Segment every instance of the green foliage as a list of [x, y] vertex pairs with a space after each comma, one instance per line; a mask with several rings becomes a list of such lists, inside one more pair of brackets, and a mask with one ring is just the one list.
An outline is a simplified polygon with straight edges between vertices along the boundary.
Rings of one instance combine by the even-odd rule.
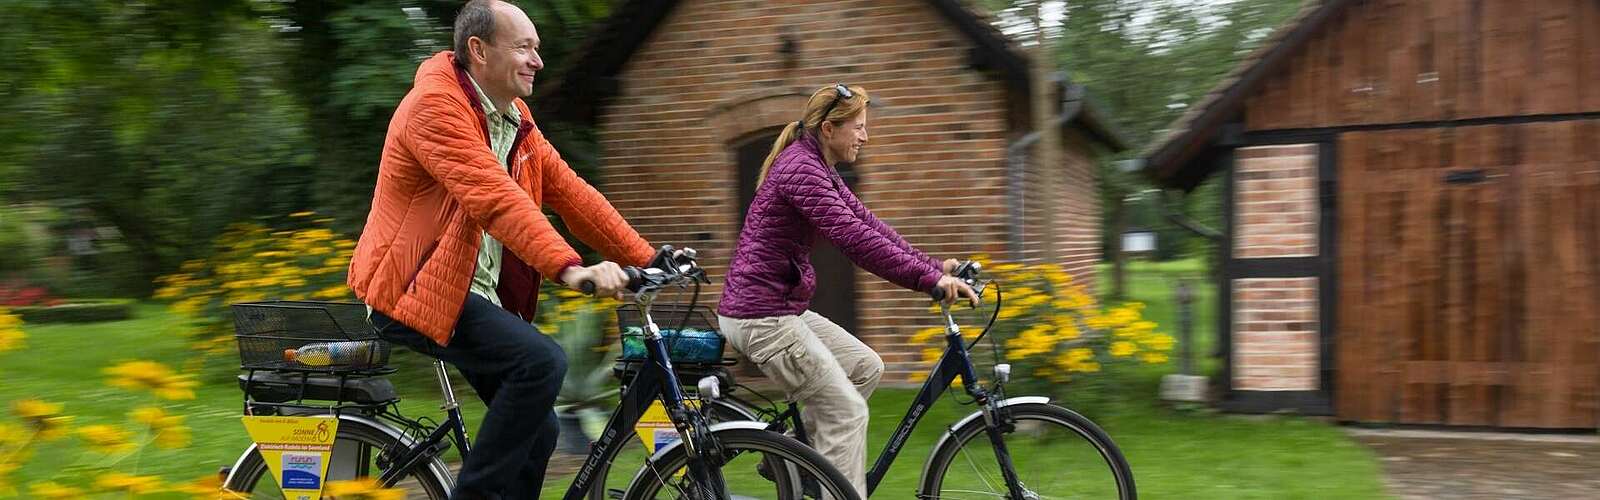
[[[0, 3], [0, 49], [8, 54], [0, 63], [0, 112], [11, 118], [0, 123], [0, 198], [69, 210], [77, 224], [116, 229], [104, 252], [75, 262], [71, 274], [51, 279], [54, 285], [85, 294], [142, 294], [151, 291], [153, 277], [176, 270], [182, 262], [209, 254], [209, 243], [234, 223], [313, 208], [340, 221], [333, 231], [352, 235], [365, 219], [388, 120], [410, 85], [418, 61], [450, 46], [450, 24], [461, 2], [441, 0], [134, 2], [99, 0], [66, 3], [22, 0]], [[553, 63], [539, 78], [555, 79], [592, 24], [610, 12], [609, 0], [551, 0], [520, 2], [540, 28], [546, 58]], [[584, 129], [539, 123], [580, 172], [593, 172], [593, 135]], [[0, 224], [0, 245], [14, 250], [18, 238], [15, 225]], [[17, 257], [2, 263], [9, 268], [34, 262]]]

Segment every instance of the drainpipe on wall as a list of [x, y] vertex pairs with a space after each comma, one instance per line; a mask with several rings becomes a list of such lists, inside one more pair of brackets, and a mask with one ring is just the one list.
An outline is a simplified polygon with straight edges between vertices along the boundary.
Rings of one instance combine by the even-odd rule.
[[1067, 85], [1060, 114], [1049, 122], [1044, 131], [1039, 130], [1032, 131], [1012, 142], [1006, 147], [1008, 223], [1011, 228], [1008, 240], [1008, 253], [1014, 256], [1020, 256], [1024, 249], [1023, 244], [1025, 240], [1025, 208], [1026, 180], [1025, 175], [1028, 158], [1027, 149], [1042, 140], [1045, 131], [1057, 131], [1077, 117], [1084, 107], [1083, 98], [1084, 92], [1082, 87], [1075, 85]]

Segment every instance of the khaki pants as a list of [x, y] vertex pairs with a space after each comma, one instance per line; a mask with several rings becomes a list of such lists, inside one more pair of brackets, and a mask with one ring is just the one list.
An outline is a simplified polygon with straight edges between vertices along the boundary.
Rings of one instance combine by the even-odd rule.
[[879, 383], [883, 369], [882, 360], [874, 351], [840, 327], [817, 313], [808, 311], [800, 315], [747, 319], [718, 317], [722, 332], [733, 347], [753, 361], [762, 373], [779, 385], [789, 399], [802, 405], [801, 415], [813, 447], [833, 464], [856, 488], [862, 498], [866, 498], [866, 436], [868, 425], [868, 408], [866, 401]]

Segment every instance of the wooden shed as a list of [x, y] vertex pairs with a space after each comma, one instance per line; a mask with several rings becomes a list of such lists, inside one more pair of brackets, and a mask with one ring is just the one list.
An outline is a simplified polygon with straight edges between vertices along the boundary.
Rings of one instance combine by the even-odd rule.
[[1595, 428], [1600, 425], [1600, 0], [1329, 0], [1311, 2], [1173, 126], [1170, 134], [1146, 151], [1146, 173], [1166, 188], [1190, 190], [1210, 176], [1224, 176], [1227, 220], [1218, 329], [1227, 361], [1220, 380], [1225, 408], [1242, 411], [1292, 410], [1337, 416], [1342, 421], [1520, 428]]
[[[956, 0], [831, 0], [825, 1], [627, 0], [598, 28], [559, 85], [533, 101], [539, 114], [593, 124], [599, 133], [601, 190], [649, 240], [698, 247], [712, 276], [722, 276], [735, 244], [761, 164], [781, 127], [797, 119], [812, 90], [838, 81], [865, 87], [871, 95], [870, 142], [857, 163], [840, 170], [852, 189], [875, 214], [932, 256], [957, 257], [986, 253], [996, 259], [1057, 263], [1088, 282], [1099, 259], [1099, 208], [1094, 165], [1100, 155], [1127, 147], [1106, 116], [1078, 86], [1060, 78], [1037, 85], [1027, 57], [981, 13]], [[922, 345], [908, 341], [917, 329], [938, 324], [927, 311], [928, 299], [855, 268], [838, 251], [824, 245], [811, 255], [820, 279], [812, 308], [845, 327], [883, 355], [887, 382], [902, 381], [923, 368]], [[1060, 139], [1050, 152], [1034, 124], [1035, 108], [1047, 113], [1048, 132]]]

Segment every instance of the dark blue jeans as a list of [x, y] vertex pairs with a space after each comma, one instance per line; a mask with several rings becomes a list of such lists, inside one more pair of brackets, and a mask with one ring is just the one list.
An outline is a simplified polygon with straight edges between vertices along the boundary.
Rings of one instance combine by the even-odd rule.
[[478, 295], [469, 293], [448, 346], [440, 346], [420, 333], [374, 310], [371, 320], [382, 339], [441, 360], [457, 368], [488, 407], [471, 450], [460, 471], [451, 499], [539, 499], [545, 471], [557, 442], [559, 424], [553, 408], [567, 369], [567, 359], [560, 346], [527, 322]]

